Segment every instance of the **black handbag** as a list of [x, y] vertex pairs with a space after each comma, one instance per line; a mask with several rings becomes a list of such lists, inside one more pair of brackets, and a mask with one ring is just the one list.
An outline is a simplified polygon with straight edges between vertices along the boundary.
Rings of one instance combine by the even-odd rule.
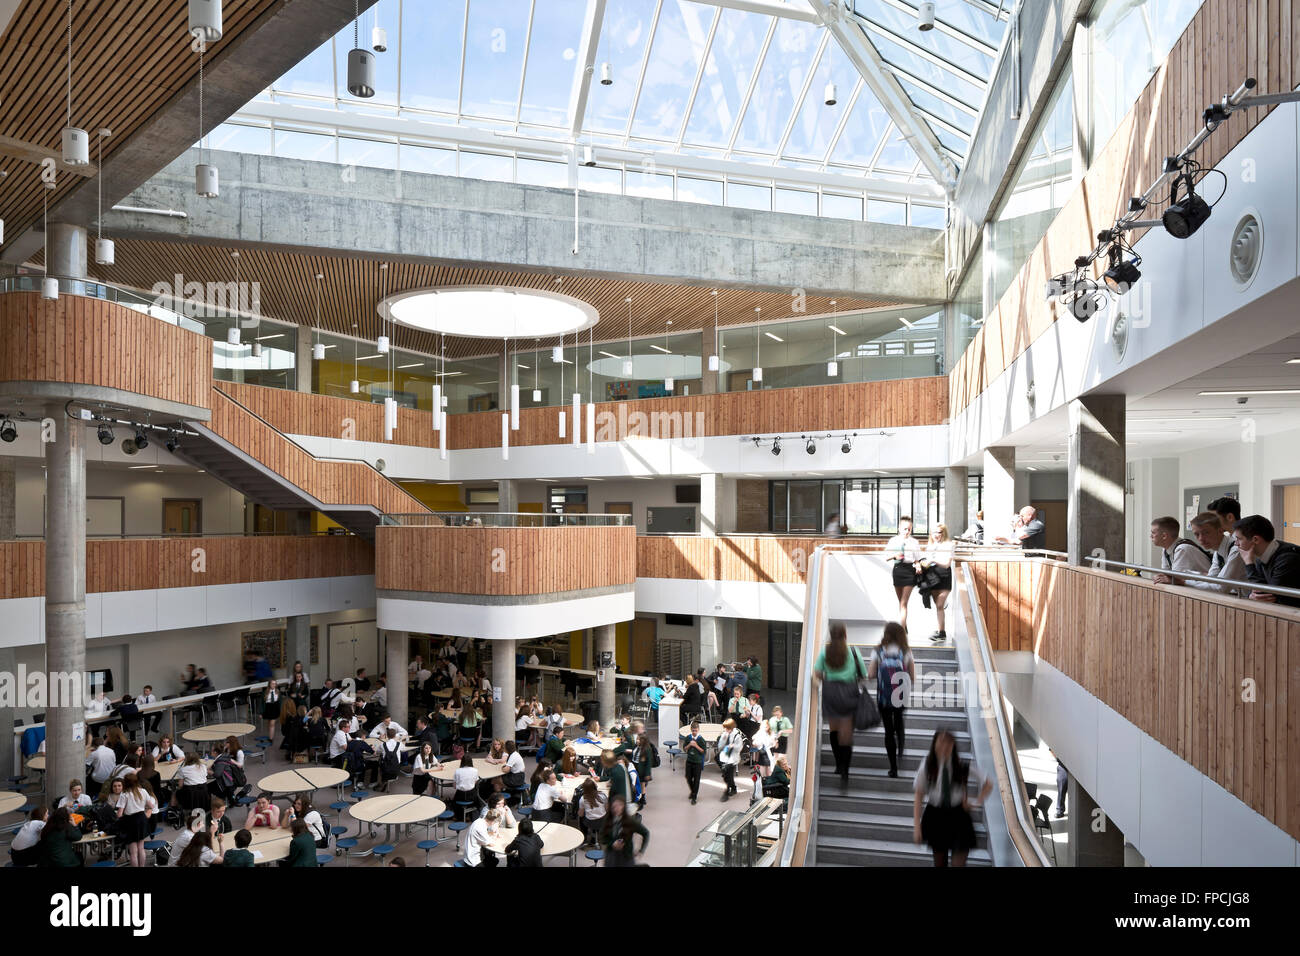
[[822, 692], [828, 708], [833, 712], [839, 714], [853, 714], [855, 729], [864, 730], [880, 725], [882, 721], [876, 703], [863, 689], [861, 683], [865, 676], [861, 668], [861, 658], [856, 652], [850, 649], [854, 657], [856, 677], [854, 681], [825, 681]]

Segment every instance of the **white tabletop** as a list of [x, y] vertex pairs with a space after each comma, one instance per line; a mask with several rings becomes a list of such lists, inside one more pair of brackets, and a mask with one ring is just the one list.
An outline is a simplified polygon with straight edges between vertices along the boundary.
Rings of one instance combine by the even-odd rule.
[[304, 766], [271, 774], [256, 782], [256, 786], [259, 790], [273, 794], [283, 794], [309, 792], [319, 788], [335, 786], [349, 779], [349, 773], [341, 768]]
[[215, 742], [224, 740], [228, 736], [240, 737], [252, 733], [256, 729], [253, 725], [242, 723], [224, 723], [204, 726], [185, 731], [182, 735], [184, 739], [194, 742]]
[[566, 804], [571, 802], [586, 780], [594, 780], [599, 791], [608, 794], [609, 788], [609, 781], [600, 781], [588, 774], [561, 775], [557, 774], [557, 785], [563, 793], [563, 799]]
[[447, 809], [443, 802], [433, 797], [410, 794], [386, 794], [365, 799], [348, 808], [349, 815], [361, 821], [379, 825], [399, 825], [419, 823], [436, 818]]
[[[160, 779], [165, 782], [169, 782], [176, 778], [185, 762], [178, 759], [169, 761], [156, 763], [155, 768], [159, 775]], [[206, 772], [212, 765], [215, 760], [208, 758], [203, 758], [202, 763]]]
[[[712, 744], [719, 737], [725, 730], [721, 724], [709, 723], [702, 723], [699, 728], [699, 734]], [[679, 737], [686, 737], [690, 735], [691, 729], [689, 725], [683, 725], [679, 731]]]
[[[536, 822], [534, 826], [534, 833], [542, 838], [541, 854], [545, 856], [552, 855], [567, 854], [582, 845], [585, 840], [584, 834], [577, 828], [553, 822]], [[495, 838], [486, 844], [488, 848], [498, 853], [504, 853], [507, 845], [513, 841], [518, 834], [517, 828], [502, 828]]]
[[565, 740], [566, 747], [572, 747], [579, 757], [599, 757], [603, 750], [613, 750], [620, 745], [621, 741], [617, 738], [611, 737], [600, 737], [598, 743], [581, 743], [576, 740]]
[[15, 811], [26, 803], [26, 798], [22, 793], [7, 792], [0, 792], [0, 814], [9, 813]]
[[[505, 771], [505, 764], [489, 764], [485, 758], [473, 758], [473, 764], [479, 775], [480, 779], [488, 780], [503, 775]], [[455, 771], [459, 768], [460, 762], [456, 760], [448, 760], [443, 762], [441, 768], [429, 774], [440, 781], [449, 782], [453, 780]]]
[[[247, 849], [255, 854], [254, 865], [273, 862], [287, 858], [289, 854], [292, 837], [291, 831], [276, 827], [254, 827], [248, 831], [252, 838], [250, 845]], [[223, 836], [224, 850], [234, 849], [233, 833]]]

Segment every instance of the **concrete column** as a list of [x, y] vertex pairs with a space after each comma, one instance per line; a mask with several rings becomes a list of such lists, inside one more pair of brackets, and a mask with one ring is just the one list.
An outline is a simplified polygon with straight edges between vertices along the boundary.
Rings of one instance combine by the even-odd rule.
[[519, 482], [515, 480], [503, 479], [497, 481], [497, 485], [499, 500], [497, 510], [503, 513], [510, 513], [519, 512], [518, 503]]
[[1112, 819], [1105, 814], [1090, 795], [1078, 785], [1077, 779], [1070, 775], [1069, 780], [1067, 806], [1068, 811], [1067, 830], [1075, 867], [1122, 867], [1124, 863], [1124, 835]]
[[700, 535], [712, 537], [729, 530], [725, 522], [725, 488], [723, 476], [716, 474], [701, 474], [700, 479], [700, 497], [698, 531]]
[[12, 540], [16, 534], [16, 493], [15, 458], [7, 456], [0, 456], [0, 540]]
[[1074, 400], [1069, 405], [1069, 432], [1067, 550], [1071, 564], [1086, 564], [1084, 558], [1098, 553], [1119, 560], [1125, 552], [1126, 404], [1125, 395], [1096, 395]]
[[408, 695], [408, 634], [404, 631], [385, 630], [385, 669], [387, 676], [387, 708], [393, 719], [403, 726], [410, 729]]
[[1009, 535], [1013, 517], [1020, 506], [1015, 497], [1015, 462], [1016, 450], [1014, 446], [985, 448], [983, 457], [984, 465], [983, 510], [985, 514], [985, 543], [992, 543], [996, 537]]
[[723, 657], [720, 644], [721, 636], [720, 619], [712, 616], [700, 616], [699, 621], [699, 665], [710, 671]]
[[720, 347], [720, 343], [715, 344], [714, 330], [711, 324], [701, 330], [702, 343], [701, 348], [701, 390], [703, 394], [713, 394], [720, 390], [720, 372], [709, 370], [709, 357], [715, 353], [715, 348]]
[[285, 654], [285, 664], [286, 676], [292, 674], [294, 661], [302, 661], [304, 671], [313, 677], [316, 687], [323, 686], [324, 674], [311, 675], [310, 652], [310, 637], [311, 619], [309, 614], [286, 617]]
[[85, 424], [69, 418], [60, 404], [46, 412], [56, 423], [54, 441], [45, 445], [47, 520], [45, 559], [46, 596], [45, 609], [46, 668], [51, 696], [46, 709], [47, 781], [64, 781], [85, 776], [85, 726], [84, 720], [85, 666], [85, 593], [86, 553]]
[[512, 639], [491, 641], [493, 655], [492, 678], [493, 689], [492, 730], [493, 737], [504, 741], [514, 739], [516, 667], [516, 653], [517, 641]]
[[950, 467], [945, 469], [944, 478], [944, 508], [943, 523], [947, 526], [950, 537], [955, 538], [962, 534], [969, 525], [968, 502], [968, 469], [964, 467]]
[[310, 393], [312, 389], [312, 373], [314, 366], [314, 362], [312, 354], [313, 340], [310, 328], [301, 325], [297, 330], [295, 379], [297, 392]]
[[[16, 709], [12, 707], [0, 707], [0, 780], [7, 781], [9, 776], [15, 774], [15, 757], [16, 745], [14, 733]], [[15, 675], [10, 679], [16, 681], [16, 655], [13, 648], [0, 648], [0, 674]]]
[[50, 223], [48, 241], [48, 269], [51, 276], [79, 279], [85, 278], [87, 273], [87, 232], [85, 227], [68, 223]]
[[[596, 698], [599, 704], [598, 718], [603, 728], [612, 725], [616, 712], [615, 671], [614, 667], [616, 650], [615, 633], [615, 626], [611, 624], [593, 628], [594, 646], [593, 669], [603, 670], [603, 680], [598, 679], [596, 683]], [[600, 668], [602, 654], [609, 654], [610, 667]]]

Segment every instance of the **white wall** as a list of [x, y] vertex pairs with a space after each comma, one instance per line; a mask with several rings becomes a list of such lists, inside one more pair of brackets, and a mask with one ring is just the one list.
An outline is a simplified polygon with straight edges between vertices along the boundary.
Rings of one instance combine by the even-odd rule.
[[1280, 527], [1281, 516], [1272, 513], [1271, 481], [1281, 479], [1292, 479], [1300, 476], [1300, 428], [1291, 431], [1258, 437], [1255, 442], [1237, 442], [1198, 449], [1182, 454], [1179, 459], [1179, 502], [1184, 489], [1209, 485], [1239, 483], [1243, 514], [1263, 514]]

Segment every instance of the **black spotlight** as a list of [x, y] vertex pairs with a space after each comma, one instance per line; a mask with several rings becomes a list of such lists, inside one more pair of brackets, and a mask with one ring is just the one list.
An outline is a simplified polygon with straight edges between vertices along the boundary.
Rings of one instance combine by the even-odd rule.
[[843, 454], [849, 454], [851, 450], [851, 442], [846, 436], [841, 445], [841, 450]]
[[779, 456], [781, 453], [780, 439], [776, 438], [773, 442], [771, 453], [775, 456]]
[[6, 418], [0, 426], [0, 440], [6, 443], [11, 443], [15, 441], [17, 437], [17, 431], [16, 427], [12, 421]]
[[809, 438], [806, 443], [805, 449], [808, 455], [813, 455], [816, 453], [816, 447], [813, 439]]
[[142, 450], [148, 447], [149, 441], [147, 431], [137, 425], [134, 440], [137, 449]]
[[174, 432], [168, 431], [165, 441], [165, 447], [169, 453], [174, 453], [179, 443], [178, 437]]
[[110, 445], [114, 442], [114, 435], [111, 427], [107, 421], [101, 421], [98, 426], [97, 431], [97, 436], [100, 443], [105, 446]]
[[1140, 279], [1141, 273], [1137, 267], [1142, 259], [1136, 258], [1127, 262], [1121, 261], [1108, 268], [1103, 275], [1104, 280], [1111, 291], [1117, 294], [1124, 294]]
[[[1170, 203], [1162, 215], [1162, 222], [1168, 233], [1175, 238], [1185, 239], [1195, 234], [1210, 217], [1212, 207], [1194, 192], [1194, 185], [1190, 173], [1184, 173], [1175, 179], [1171, 190]], [[1179, 199], [1180, 184], [1185, 186], [1185, 195]]]

